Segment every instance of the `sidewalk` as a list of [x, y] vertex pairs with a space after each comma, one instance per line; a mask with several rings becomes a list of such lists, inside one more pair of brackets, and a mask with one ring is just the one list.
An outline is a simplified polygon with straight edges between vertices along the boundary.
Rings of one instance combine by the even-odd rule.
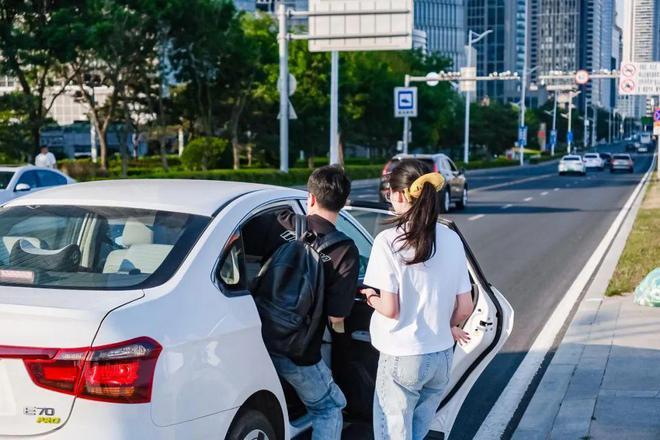
[[545, 439], [649, 439], [660, 440], [660, 308], [641, 307], [634, 304], [631, 295], [612, 297], [603, 296], [620, 255], [640, 204], [638, 201], [633, 212], [626, 221], [589, 288], [523, 416], [513, 436], [514, 440]]

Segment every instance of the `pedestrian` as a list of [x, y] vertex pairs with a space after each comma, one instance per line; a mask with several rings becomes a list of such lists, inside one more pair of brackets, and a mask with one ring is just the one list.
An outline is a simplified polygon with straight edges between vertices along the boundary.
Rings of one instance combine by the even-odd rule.
[[35, 166], [40, 167], [55, 169], [56, 167], [56, 160], [55, 156], [51, 153], [46, 145], [42, 145], [40, 148], [40, 153], [36, 156], [35, 161]]
[[403, 160], [391, 173], [388, 197], [396, 214], [392, 227], [380, 233], [375, 239], [364, 281], [367, 288], [362, 289], [368, 304], [375, 309], [371, 319], [370, 330], [372, 344], [380, 352], [373, 409], [374, 440], [421, 440], [427, 435], [449, 381], [455, 341], [461, 344], [469, 341], [469, 335], [458, 326], [472, 313], [471, 285], [464, 248], [457, 234], [437, 221], [440, 209], [437, 193], [444, 186], [444, 178], [437, 172], [430, 173], [424, 164], [416, 160]]
[[[336, 229], [337, 219], [349, 196], [351, 184], [343, 169], [337, 166], [325, 166], [314, 171], [308, 181], [307, 216], [298, 216], [289, 211], [280, 214], [260, 230], [272, 232], [266, 234], [267, 239], [274, 239], [274, 244], [263, 243], [268, 248], [277, 249], [264, 265], [251, 288], [262, 320], [262, 333], [276, 370], [282, 379], [289, 383], [295, 390], [311, 418], [313, 440], [340, 440], [343, 426], [342, 410], [346, 405], [345, 396], [335, 382], [330, 369], [322, 358], [321, 350], [324, 332], [330, 326], [335, 336], [343, 333], [343, 320], [350, 314], [357, 290], [359, 270], [359, 251], [351, 239]], [[297, 277], [304, 278], [312, 274], [306, 272], [322, 271], [322, 292], [317, 293], [322, 300], [314, 303], [314, 314], [303, 317], [302, 322], [309, 322], [310, 327], [302, 329], [306, 336], [303, 350], [294, 350], [294, 344], [287, 339], [292, 331], [301, 331], [283, 323], [297, 322], [299, 315], [289, 313], [286, 309], [298, 304], [308, 303], [307, 297], [302, 299], [298, 286], [307, 291], [306, 286], [313, 284], [314, 276], [309, 278], [312, 282], [290, 279]], [[293, 267], [280, 259], [292, 255], [289, 251], [282, 252], [286, 237], [291, 240], [298, 235], [286, 231], [296, 231], [305, 222], [309, 245], [318, 250], [320, 258], [317, 266], [307, 260], [303, 264]], [[300, 338], [295, 338], [295, 347], [300, 347]], [[273, 226], [279, 230], [273, 233]]]

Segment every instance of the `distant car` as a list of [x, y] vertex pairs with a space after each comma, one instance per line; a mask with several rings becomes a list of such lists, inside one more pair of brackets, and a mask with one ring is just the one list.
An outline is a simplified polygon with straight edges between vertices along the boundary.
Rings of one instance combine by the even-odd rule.
[[604, 166], [607, 168], [611, 168], [612, 156], [612, 154], [607, 152], [601, 152], [599, 154], [601, 158], [604, 162]]
[[558, 168], [559, 175], [563, 175], [572, 173], [576, 173], [582, 175], [586, 175], [586, 166], [581, 156], [577, 155], [566, 155], [561, 158], [559, 163]]
[[595, 168], [600, 170], [604, 170], [605, 163], [598, 153], [588, 153], [584, 155], [583, 161], [587, 169], [591, 168]]
[[645, 143], [643, 143], [638, 146], [637, 147], [637, 153], [647, 153], [648, 151], [648, 145]]
[[612, 160], [611, 173], [615, 173], [617, 171], [621, 170], [626, 171], [630, 173], [634, 173], [634, 162], [629, 154], [614, 154]]
[[456, 209], [463, 209], [467, 206], [468, 200], [468, 183], [463, 170], [458, 168], [450, 158], [444, 154], [410, 154], [406, 155], [402, 154], [397, 155], [387, 162], [382, 172], [379, 191], [379, 197], [381, 202], [385, 202], [387, 198], [387, 193], [389, 190], [389, 175], [399, 162], [403, 159], [416, 159], [428, 165], [429, 169], [441, 173], [444, 177], [446, 181], [445, 188], [439, 193], [442, 212], [449, 212], [451, 207], [451, 203], [455, 203]]
[[634, 143], [630, 142], [625, 145], [625, 151], [629, 151], [633, 152], [636, 151], [636, 147]]
[[26, 166], [0, 166], [0, 204], [5, 203], [11, 200], [46, 188], [74, 183], [76, 181], [56, 170], [28, 165]]

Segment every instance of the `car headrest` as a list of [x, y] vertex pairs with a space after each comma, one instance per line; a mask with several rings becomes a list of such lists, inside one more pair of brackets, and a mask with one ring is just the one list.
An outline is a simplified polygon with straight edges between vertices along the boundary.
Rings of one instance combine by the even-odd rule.
[[152, 244], [153, 242], [153, 231], [143, 223], [134, 219], [130, 218], [126, 221], [121, 238], [121, 244], [126, 247], [129, 247], [133, 245]]
[[78, 270], [81, 259], [81, 252], [77, 244], [71, 244], [59, 249], [51, 250], [41, 249], [35, 246], [30, 241], [23, 239], [19, 239], [13, 246], [10, 256], [10, 265], [14, 267], [36, 270], [67, 272], [74, 272]]

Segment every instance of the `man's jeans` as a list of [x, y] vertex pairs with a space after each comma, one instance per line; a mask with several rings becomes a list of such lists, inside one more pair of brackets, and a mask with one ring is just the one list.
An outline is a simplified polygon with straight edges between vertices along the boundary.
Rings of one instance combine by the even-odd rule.
[[346, 406], [346, 400], [342, 392], [334, 381], [330, 370], [323, 360], [313, 366], [298, 366], [289, 359], [278, 356], [271, 356], [278, 374], [295, 389], [300, 399], [304, 403], [311, 418], [313, 431], [312, 440], [340, 440], [343, 423], [342, 409]]
[[422, 355], [406, 356], [392, 356], [381, 353], [379, 360], [373, 413], [374, 417], [374, 440], [423, 440], [427, 434], [441, 401], [442, 394], [448, 384], [453, 357], [453, 347], [444, 351]]

